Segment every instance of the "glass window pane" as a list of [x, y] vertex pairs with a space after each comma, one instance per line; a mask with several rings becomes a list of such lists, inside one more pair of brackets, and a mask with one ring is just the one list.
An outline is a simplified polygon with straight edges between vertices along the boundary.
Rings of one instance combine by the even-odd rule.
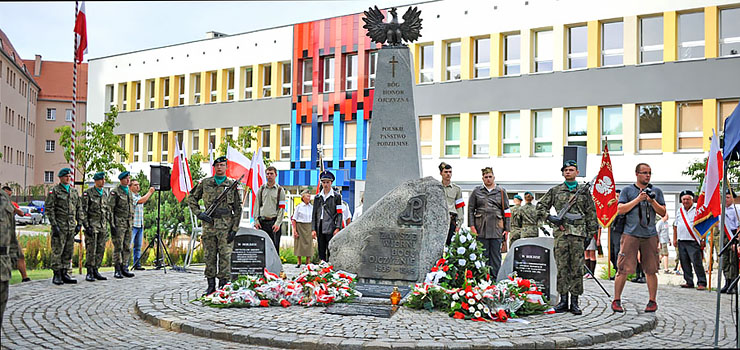
[[534, 148], [535, 153], [552, 153], [552, 143], [550, 142], [539, 142], [535, 143], [535, 150]]
[[520, 73], [520, 68], [519, 64], [514, 64], [508, 65], [508, 63], [505, 67], [505, 74], [508, 75], [515, 75]]
[[684, 47], [680, 47], [679, 50], [679, 58], [682, 59], [700, 58], [704, 57], [705, 49], [704, 50], [704, 45], [700, 45], [698, 46]]
[[655, 62], [659, 62], [663, 60], [663, 50], [656, 50], [654, 51], [645, 51], [641, 53], [641, 61], [642, 63]]
[[503, 153], [507, 154], [510, 153], [519, 153], [520, 151], [520, 144], [518, 143], [511, 143], [507, 144], [504, 144], [503, 147]]
[[587, 36], [588, 34], [586, 26], [579, 26], [577, 27], [569, 27], [569, 39], [568, 41], [569, 45], [569, 53], [587, 52]]
[[519, 125], [520, 119], [520, 115], [517, 111], [516, 113], [505, 113], [503, 119], [504, 123], [503, 132], [503, 139], [519, 140], [520, 126]]
[[490, 76], [490, 69], [488, 68], [475, 68], [475, 77], [486, 77]]
[[725, 9], [720, 12], [720, 38], [722, 39], [727, 38], [740, 37], [740, 8], [735, 8], [731, 9]]
[[722, 56], [737, 55], [740, 51], [740, 42], [736, 42], [734, 43], [727, 43], [721, 44], [720, 51], [720, 55]]
[[585, 136], [587, 133], [587, 113], [585, 109], [577, 109], [573, 110], [568, 110], [568, 136]]
[[483, 39], [477, 39], [475, 42], [475, 63], [486, 63], [490, 62], [490, 38], [485, 38]]
[[680, 138], [679, 141], [679, 149], [702, 149], [703, 146], [701, 137], [690, 137], [688, 138]]
[[345, 126], [345, 133], [344, 137], [345, 141], [345, 144], [354, 144], [356, 143], [356, 139], [357, 129], [356, 131], [357, 124], [355, 123], [346, 123]]
[[658, 133], [662, 133], [662, 111], [660, 105], [640, 105], [639, 108], [639, 134]]
[[422, 58], [421, 63], [421, 69], [429, 69], [433, 68], [433, 45], [424, 45], [421, 49]]
[[506, 55], [505, 60], [515, 60], [520, 59], [520, 54], [521, 50], [520, 45], [520, 34], [514, 34], [512, 35], [507, 35], [505, 39], [505, 51]]
[[419, 121], [420, 137], [420, 141], [431, 141], [432, 139], [432, 119], [430, 118], [420, 118]]
[[322, 126], [322, 144], [328, 146], [332, 146], [333, 144], [333, 124], [328, 123], [324, 123]]
[[611, 152], [622, 152], [623, 150], [622, 144], [622, 140], [609, 140], [607, 141], [608, 149]]
[[448, 155], [459, 155], [460, 153], [460, 146], [458, 145], [446, 145], [445, 148], [445, 154]]
[[474, 118], [474, 141], [488, 142], [489, 138], [489, 115], [475, 115]]
[[703, 112], [702, 103], [679, 103], [679, 132], [685, 132], [702, 131], [702, 124]]
[[489, 145], [487, 144], [475, 144], [473, 148], [474, 155], [485, 155], [489, 154]]
[[551, 60], [553, 57], [553, 53], [554, 47], [552, 39], [553, 37], [553, 31], [541, 31], [536, 33], [536, 58], [539, 60]]
[[694, 41], [704, 41], [704, 12], [696, 12], [694, 13], [680, 14], [678, 20], [678, 37], [679, 43]]
[[722, 101], [720, 103], [719, 114], [720, 112], [719, 131], [724, 130], [724, 125], [725, 121], [732, 113], [738, 105], [738, 101]]
[[552, 129], [552, 111], [535, 111], [535, 138], [550, 138]]
[[642, 150], [658, 150], [662, 149], [662, 140], [658, 138], [654, 138], [656, 139], [640, 139], [639, 142], [639, 149]]
[[447, 48], [447, 66], [456, 66], [460, 65], [460, 42], [451, 42], [453, 43], [448, 43]]
[[459, 141], [460, 135], [460, 117], [446, 117], [445, 120], [446, 127], [445, 130], [445, 141]]
[[602, 110], [602, 135], [622, 135], [622, 107], [603, 107]]
[[311, 126], [309, 125], [302, 125], [301, 128], [301, 146], [311, 146]]
[[603, 50], [622, 49], [623, 47], [623, 22], [612, 22], [608, 23], [603, 23], [603, 35], [602, 48]]
[[572, 69], [586, 68], [587, 66], [587, 57], [583, 57], [579, 58], [570, 58], [569, 61], [569, 68]]
[[551, 61], [542, 61], [536, 63], [536, 71], [539, 72], [548, 72], [553, 70], [553, 62]]
[[647, 17], [641, 19], [641, 46], [663, 45], [663, 16], [657, 16], [655, 17]]
[[308, 81], [307, 82], [312, 80], [312, 59], [308, 59], [304, 61], [304, 68], [303, 73], [304, 81]]

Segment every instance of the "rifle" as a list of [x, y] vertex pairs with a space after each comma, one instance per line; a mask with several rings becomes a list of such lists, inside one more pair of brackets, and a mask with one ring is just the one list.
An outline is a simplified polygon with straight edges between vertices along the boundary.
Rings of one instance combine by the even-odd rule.
[[225, 200], [228, 193], [232, 190], [236, 188], [236, 187], [244, 176], [243, 173], [240, 178], [234, 182], [222, 191], [205, 211], [197, 215], [199, 220], [207, 222], [211, 224], [213, 223], [213, 214], [219, 205]]

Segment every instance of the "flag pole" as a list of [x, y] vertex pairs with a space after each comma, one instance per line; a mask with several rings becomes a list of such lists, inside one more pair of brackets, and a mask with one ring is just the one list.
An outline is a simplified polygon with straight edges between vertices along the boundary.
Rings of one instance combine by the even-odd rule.
[[[71, 125], [72, 125], [70, 155], [70, 165], [73, 177], [72, 187], [74, 187], [76, 176], [76, 161], [75, 152], [76, 130], [76, 111], [77, 89], [77, 55], [78, 47], [77, 32], [74, 32], [74, 44], [73, 67], [73, 85], [72, 112]], [[75, 1], [75, 25], [76, 25], [79, 12], [79, 1]]]
[[[718, 348], [719, 326], [721, 299], [721, 287], [720, 289], [721, 280], [722, 261], [723, 261], [721, 254], [718, 257], [718, 271], [721, 271], [718, 275], [717, 282], [718, 282], [716, 304], [715, 324], [714, 335], [714, 348]], [[721, 211], [719, 227], [723, 235], [724, 233], [726, 220], [725, 219], [725, 206], [724, 199], [728, 184], [727, 181], [727, 173], [729, 161], [724, 161], [721, 185]]]

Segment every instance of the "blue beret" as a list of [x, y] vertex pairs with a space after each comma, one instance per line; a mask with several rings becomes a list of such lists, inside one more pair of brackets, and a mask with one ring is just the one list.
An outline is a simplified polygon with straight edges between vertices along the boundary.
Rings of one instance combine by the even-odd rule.
[[130, 175], [130, 172], [128, 171], [123, 171], [125, 172], [120, 173], [118, 177], [119, 180], [121, 180], [126, 177]]
[[105, 172], [101, 171], [102, 172], [96, 172], [93, 177], [93, 180], [98, 180], [105, 179]]
[[523, 200], [523, 198], [521, 196], [517, 194], [518, 195], [516, 195], [512, 198], [516, 199]]
[[331, 172], [327, 171], [322, 171], [320, 175], [320, 180], [329, 179], [327, 180], [334, 181], [335, 179], [335, 177]]
[[72, 170], [69, 168], [62, 168], [58, 173], [58, 177], [62, 177], [72, 173]]
[[218, 163], [227, 162], [227, 158], [224, 156], [220, 156], [214, 160], [212, 165], [214, 165]]

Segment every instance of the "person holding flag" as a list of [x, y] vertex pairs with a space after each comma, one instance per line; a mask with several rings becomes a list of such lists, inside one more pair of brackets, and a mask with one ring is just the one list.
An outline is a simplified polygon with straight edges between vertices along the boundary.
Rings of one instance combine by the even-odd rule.
[[694, 203], [694, 193], [689, 190], [684, 190], [679, 195], [682, 206], [677, 209], [673, 226], [673, 244], [677, 246], [679, 250], [679, 255], [685, 283], [680, 286], [683, 288], [694, 288], [692, 265], [697, 275], [697, 290], [705, 290], [707, 286], [707, 279], [703, 265], [702, 254], [705, 247], [705, 240], [699, 238], [694, 231], [694, 221], [696, 213], [696, 206]]
[[502, 244], [506, 245], [506, 238], [511, 229], [511, 211], [509, 205], [508, 196], [505, 189], [495, 184], [495, 177], [491, 167], [481, 168], [483, 184], [476, 187], [469, 196], [468, 208], [468, 222], [471, 232], [484, 247], [485, 261], [491, 268], [491, 277], [497, 278], [501, 263], [501, 253]]
[[[594, 180], [594, 184], [592, 190], [592, 196], [595, 206], [597, 219], [600, 226], [608, 230], [617, 215], [618, 202], [613, 173], [608, 147], [605, 141], [602, 155], [602, 159], [599, 172]], [[592, 238], [586, 251], [586, 263], [590, 270], [595, 274], [596, 266], [596, 250], [600, 243], [600, 235], [595, 236], [597, 237]], [[612, 267], [608, 266], [609, 275]], [[609, 244], [609, 254], [612, 248]]]

